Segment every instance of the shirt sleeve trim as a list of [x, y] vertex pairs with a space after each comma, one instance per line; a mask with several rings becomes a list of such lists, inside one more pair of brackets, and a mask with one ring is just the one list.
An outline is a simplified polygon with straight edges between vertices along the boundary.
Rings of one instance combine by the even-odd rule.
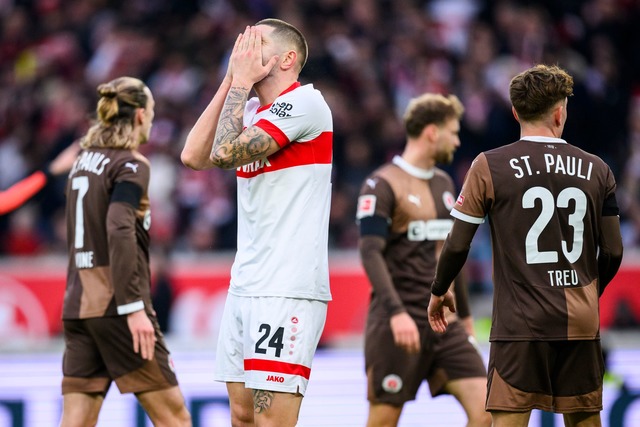
[[481, 224], [485, 222], [485, 218], [479, 218], [468, 215], [456, 210], [457, 209], [452, 209], [450, 213], [453, 217], [466, 222], [474, 224]]
[[118, 306], [117, 311], [118, 315], [124, 315], [139, 311], [144, 309], [144, 302], [142, 300], [134, 302]]

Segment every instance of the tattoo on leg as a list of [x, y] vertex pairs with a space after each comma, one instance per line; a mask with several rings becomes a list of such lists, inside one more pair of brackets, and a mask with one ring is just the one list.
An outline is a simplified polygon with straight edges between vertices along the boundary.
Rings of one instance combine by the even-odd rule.
[[267, 410], [271, 407], [274, 396], [274, 392], [263, 390], [253, 390], [254, 410], [255, 413], [261, 413]]

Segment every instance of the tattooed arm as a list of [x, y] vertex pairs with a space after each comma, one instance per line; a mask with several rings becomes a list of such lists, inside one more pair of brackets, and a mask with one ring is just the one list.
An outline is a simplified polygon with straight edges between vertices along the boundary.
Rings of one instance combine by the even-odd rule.
[[210, 162], [218, 168], [229, 169], [251, 163], [259, 159], [265, 158], [279, 150], [280, 148], [276, 141], [266, 132], [259, 127], [253, 126], [243, 130], [243, 114], [250, 89], [242, 86], [232, 86], [227, 95], [219, 120], [210, 156]]
[[210, 156], [214, 138], [216, 126], [222, 109], [224, 101], [231, 85], [231, 77], [226, 75], [214, 97], [199, 118], [187, 136], [186, 142], [181, 154], [181, 160], [184, 165], [195, 170], [202, 170], [211, 168], [215, 166], [210, 160]]

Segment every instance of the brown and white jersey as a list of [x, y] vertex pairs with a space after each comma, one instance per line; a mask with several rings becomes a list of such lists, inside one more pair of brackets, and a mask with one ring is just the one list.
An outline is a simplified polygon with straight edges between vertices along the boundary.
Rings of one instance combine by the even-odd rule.
[[599, 318], [597, 253], [602, 216], [618, 214], [615, 198], [615, 179], [608, 165], [599, 158], [567, 143], [562, 139], [543, 137], [528, 137], [512, 144], [482, 153], [473, 161], [451, 215], [463, 221], [480, 224], [487, 216], [491, 226], [493, 254], [494, 298], [491, 340], [574, 340], [593, 339], [599, 337]]
[[69, 175], [66, 189], [67, 203], [67, 231], [69, 259], [67, 282], [63, 310], [63, 319], [78, 319], [121, 315], [144, 309], [151, 312], [149, 258], [149, 244], [150, 208], [148, 194], [150, 171], [148, 160], [139, 152], [121, 149], [94, 148], [81, 151]]
[[[415, 168], [398, 156], [391, 163], [386, 164], [371, 174], [363, 184], [358, 201], [357, 218], [361, 224], [361, 234], [375, 233], [367, 230], [367, 220], [373, 224], [376, 218], [381, 227], [386, 228], [378, 234], [386, 236], [386, 246], [384, 252], [384, 259], [395, 289], [406, 310], [416, 319], [426, 319], [428, 302], [430, 297], [430, 286], [434, 276], [438, 251], [451, 228], [453, 221], [449, 215], [454, 202], [454, 184], [448, 174], [437, 168], [427, 171]], [[382, 315], [388, 316], [382, 302], [376, 300], [377, 296], [374, 291], [372, 295], [371, 308], [374, 312], [379, 305]]]

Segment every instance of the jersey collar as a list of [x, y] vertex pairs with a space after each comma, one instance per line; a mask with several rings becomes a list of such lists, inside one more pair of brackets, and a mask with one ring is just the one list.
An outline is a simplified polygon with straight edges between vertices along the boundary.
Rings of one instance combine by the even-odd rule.
[[[278, 95], [278, 97], [279, 97], [298, 88], [299, 87], [301, 87], [301, 82], [297, 81], [290, 86]], [[271, 107], [272, 103], [271, 103], [264, 106], [260, 106], [257, 110], [257, 112], [261, 112]]]
[[566, 144], [567, 143], [564, 139], [552, 137], [542, 136], [526, 136], [521, 138], [521, 140], [532, 141], [530, 142], [552, 143], [562, 143]]
[[409, 174], [417, 178], [427, 180], [431, 179], [434, 175], [434, 169], [423, 169], [412, 165], [405, 160], [399, 155], [395, 155], [392, 160], [392, 163], [396, 165]]

